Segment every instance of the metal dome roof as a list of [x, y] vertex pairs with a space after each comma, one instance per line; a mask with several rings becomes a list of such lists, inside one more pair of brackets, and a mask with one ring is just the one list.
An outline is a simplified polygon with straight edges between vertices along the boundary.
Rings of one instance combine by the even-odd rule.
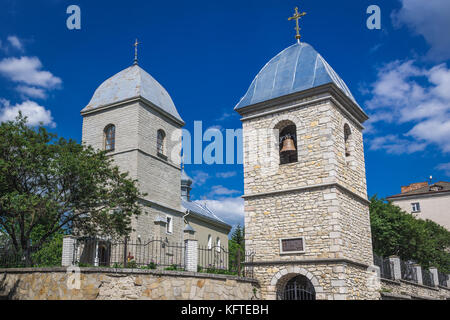
[[182, 185], [186, 185], [190, 186], [193, 182], [193, 181], [186, 173], [184, 169], [184, 167], [181, 172], [181, 181]]
[[333, 83], [342, 90], [344, 94], [357, 103], [347, 86], [332, 68], [318, 52], [311, 45], [303, 43], [297, 43], [285, 49], [266, 64], [253, 81], [245, 95], [236, 106], [235, 110], [251, 105], [283, 96], [297, 92], [299, 92], [329, 83]]
[[135, 64], [118, 73], [101, 84], [95, 92], [89, 103], [81, 112], [90, 111], [100, 107], [115, 103], [140, 96], [149, 101], [163, 111], [174, 117], [179, 121], [183, 122], [169, 94], [154, 78], [139, 66]]

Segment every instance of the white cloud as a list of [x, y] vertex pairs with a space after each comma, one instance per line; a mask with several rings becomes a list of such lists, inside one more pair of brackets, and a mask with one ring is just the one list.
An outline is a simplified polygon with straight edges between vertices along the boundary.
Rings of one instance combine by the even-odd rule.
[[415, 152], [424, 150], [426, 147], [426, 143], [420, 143], [398, 137], [397, 135], [388, 135], [386, 136], [377, 137], [371, 140], [370, 146], [370, 150], [384, 150], [390, 154], [410, 154]]
[[444, 163], [440, 164], [435, 168], [437, 169], [445, 172], [445, 173], [449, 178], [450, 176], [450, 162], [448, 163]]
[[43, 89], [34, 87], [24, 86], [19, 86], [15, 88], [21, 94], [23, 98], [28, 97], [34, 98], [45, 99], [47, 96], [46, 92]]
[[431, 47], [428, 56], [432, 59], [439, 61], [445, 60], [450, 58], [450, 37], [447, 36], [447, 33], [450, 29], [450, 1], [446, 0], [399, 0], [402, 4], [402, 8], [392, 14], [392, 19], [395, 26], [399, 27], [405, 25], [418, 35], [422, 35]]
[[220, 172], [216, 173], [216, 177], [221, 178], [225, 178], [223, 179], [230, 178], [236, 176], [237, 172], [235, 171], [230, 171], [228, 172]]
[[8, 36], [7, 40], [11, 45], [12, 46], [16, 49], [20, 51], [23, 51], [24, 49], [23, 45], [20, 39], [16, 36]]
[[200, 186], [204, 184], [210, 177], [210, 175], [206, 172], [198, 170], [192, 172], [193, 176], [193, 186]]
[[49, 89], [58, 87], [62, 83], [61, 79], [49, 72], [40, 70], [42, 67], [41, 61], [36, 57], [26, 57], [16, 58], [6, 58], [0, 61], [0, 73], [9, 79], [14, 82], [23, 83], [28, 85], [41, 87]]
[[371, 139], [370, 142], [372, 150], [384, 149], [388, 152], [397, 154], [406, 153], [411, 153], [424, 150], [427, 145], [434, 144], [441, 148], [444, 152], [450, 152], [450, 100], [450, 71], [444, 63], [429, 69], [416, 67], [414, 60], [404, 62], [398, 61], [391, 62], [378, 70], [378, 79], [371, 87], [372, 99], [365, 103], [369, 111], [370, 119], [367, 124], [368, 130], [365, 134], [371, 135], [379, 133], [375, 124], [382, 122], [389, 123], [394, 130], [398, 130], [398, 125], [410, 126], [400, 135], [387, 132], [384, 136]]
[[232, 197], [228, 198], [224, 198], [220, 200], [202, 200], [196, 202], [202, 203], [206, 203], [207, 207], [216, 215], [221, 219], [233, 226], [239, 223], [242, 227], [244, 224], [244, 200], [240, 197]]
[[22, 114], [28, 118], [28, 124], [32, 126], [38, 126], [41, 122], [45, 125], [51, 127], [55, 127], [56, 125], [53, 121], [53, 119], [50, 111], [45, 109], [45, 107], [39, 105], [35, 102], [31, 101], [26, 101], [22, 103], [11, 106], [9, 101], [0, 98], [0, 103], [4, 106], [0, 108], [0, 122], [14, 120], [17, 116], [20, 110]]
[[212, 187], [210, 193], [209, 191], [209, 196], [210, 198], [214, 198], [216, 196], [230, 196], [232, 195], [242, 193], [238, 190], [232, 190], [225, 187], [221, 185], [216, 185]]

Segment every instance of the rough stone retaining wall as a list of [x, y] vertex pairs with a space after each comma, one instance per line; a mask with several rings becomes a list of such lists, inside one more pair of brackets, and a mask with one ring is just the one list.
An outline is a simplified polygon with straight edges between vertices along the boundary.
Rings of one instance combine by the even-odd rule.
[[382, 299], [408, 300], [413, 299], [417, 299], [450, 300], [450, 288], [447, 288], [439, 286], [434, 288], [425, 286], [411, 282], [403, 280], [393, 280], [381, 279], [381, 293]]
[[[71, 273], [65, 268], [43, 268], [39, 269], [0, 269], [0, 299], [35, 300], [114, 300], [118, 299], [173, 300], [258, 300], [260, 291], [259, 287], [256, 281], [252, 279], [221, 275], [183, 272], [129, 269], [91, 268], [79, 268], [80, 273]], [[79, 282], [79, 288], [72, 288], [76, 285], [78, 276]]]

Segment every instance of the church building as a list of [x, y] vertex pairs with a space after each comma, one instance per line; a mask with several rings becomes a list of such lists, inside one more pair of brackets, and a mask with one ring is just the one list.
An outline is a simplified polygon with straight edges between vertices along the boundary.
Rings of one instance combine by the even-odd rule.
[[181, 129], [185, 124], [178, 112], [168, 92], [148, 73], [137, 64], [137, 52], [134, 64], [105, 81], [98, 87], [89, 103], [81, 112], [83, 119], [82, 142], [97, 149], [106, 150], [120, 170], [128, 173], [131, 178], [137, 180], [140, 191], [147, 195], [139, 200], [144, 212], [132, 222], [133, 231], [130, 238], [134, 241], [138, 240], [142, 243], [158, 238], [173, 243], [181, 243], [188, 238], [198, 240], [199, 246], [219, 246], [228, 249], [228, 237], [231, 227], [217, 216], [205, 205], [190, 201], [190, 193], [193, 182], [181, 167], [180, 161], [181, 143]]
[[254, 268], [254, 273], [261, 286], [262, 299], [301, 300], [326, 299], [377, 299], [379, 294], [371, 285], [373, 260], [369, 211], [366, 183], [363, 138], [363, 123], [369, 118], [356, 100], [345, 83], [321, 55], [310, 45], [300, 41], [298, 20], [302, 15], [297, 12], [293, 18], [297, 21], [297, 42], [282, 51], [267, 63], [254, 79], [245, 95], [234, 109], [242, 116], [244, 143], [245, 248], [255, 253], [254, 261], [247, 265]]

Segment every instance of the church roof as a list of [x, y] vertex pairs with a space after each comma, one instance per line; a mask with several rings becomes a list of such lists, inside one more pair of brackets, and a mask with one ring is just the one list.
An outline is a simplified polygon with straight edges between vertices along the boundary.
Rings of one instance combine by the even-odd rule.
[[98, 87], [88, 105], [81, 112], [90, 111], [100, 107], [119, 102], [132, 98], [141, 97], [149, 101], [161, 110], [182, 122], [183, 122], [169, 94], [153, 77], [138, 65], [136, 64], [127, 68], [108, 79]]
[[188, 210], [192, 213], [208, 219], [219, 223], [227, 227], [231, 228], [231, 226], [230, 226], [221, 219], [214, 214], [206, 205], [203, 205], [197, 202], [185, 201], [187, 200], [182, 199], [182, 207], [187, 210]]
[[346, 84], [326, 61], [313, 47], [306, 43], [301, 42], [293, 45], [285, 49], [266, 64], [253, 81], [245, 95], [236, 106], [235, 110], [251, 105], [309, 89], [330, 83], [334, 83], [347, 96], [356, 104], [357, 103]]

